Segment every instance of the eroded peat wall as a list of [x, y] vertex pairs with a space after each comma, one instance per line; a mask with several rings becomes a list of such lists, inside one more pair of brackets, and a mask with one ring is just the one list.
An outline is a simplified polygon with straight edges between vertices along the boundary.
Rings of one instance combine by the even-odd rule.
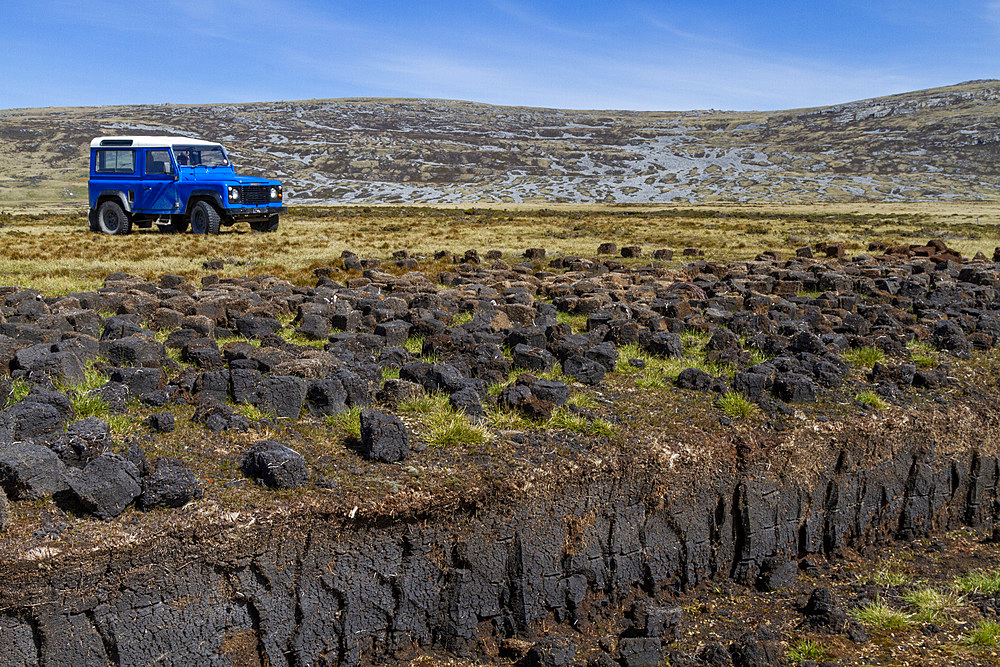
[[0, 584], [0, 645], [4, 647], [3, 664], [88, 665], [287, 665], [356, 664], [402, 660], [426, 651], [490, 660], [503, 638], [535, 639], [547, 633], [569, 632], [584, 644], [593, 627], [613, 627], [634, 599], [668, 600], [673, 593], [710, 577], [730, 577], [753, 584], [764, 561], [779, 562], [967, 526], [990, 529], [998, 517], [998, 411], [988, 399], [969, 399], [942, 410], [802, 428], [765, 443], [744, 432], [726, 440], [732, 450], [668, 465], [652, 461], [604, 462], [549, 484], [540, 484], [516, 498], [418, 518], [347, 521], [317, 512], [244, 524], [202, 526], [151, 539], [126, 549], [2, 564]]

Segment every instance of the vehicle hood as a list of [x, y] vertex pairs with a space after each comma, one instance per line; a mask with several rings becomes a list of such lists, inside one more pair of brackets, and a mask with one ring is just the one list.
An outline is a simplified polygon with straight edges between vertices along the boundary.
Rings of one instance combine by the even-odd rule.
[[220, 183], [246, 185], [252, 185], [275, 184], [277, 181], [251, 176], [236, 175], [232, 170], [219, 167], [213, 168], [198, 168], [180, 167], [180, 181], [192, 181], [208, 183]]

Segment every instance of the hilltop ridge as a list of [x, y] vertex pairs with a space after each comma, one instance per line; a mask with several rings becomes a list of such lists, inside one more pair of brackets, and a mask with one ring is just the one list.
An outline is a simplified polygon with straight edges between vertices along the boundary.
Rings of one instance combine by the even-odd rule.
[[290, 203], [550, 203], [765, 202], [995, 200], [1000, 194], [1000, 129], [1000, 80], [976, 80], [950, 86], [814, 108], [761, 112], [701, 110], [652, 112], [508, 107], [449, 100], [360, 98], [203, 105], [152, 105], [0, 110], [0, 204], [29, 201], [83, 203], [86, 199], [87, 142], [99, 134], [150, 133], [180, 134], [222, 141], [245, 173], [274, 175], [285, 181]]

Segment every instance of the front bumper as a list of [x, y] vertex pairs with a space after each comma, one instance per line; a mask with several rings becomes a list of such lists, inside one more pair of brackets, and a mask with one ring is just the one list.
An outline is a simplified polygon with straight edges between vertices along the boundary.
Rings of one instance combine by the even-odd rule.
[[260, 206], [234, 207], [227, 207], [223, 213], [234, 220], [246, 221], [253, 220], [262, 220], [268, 218], [273, 215], [281, 214], [287, 211], [287, 206], [274, 206], [262, 205]]

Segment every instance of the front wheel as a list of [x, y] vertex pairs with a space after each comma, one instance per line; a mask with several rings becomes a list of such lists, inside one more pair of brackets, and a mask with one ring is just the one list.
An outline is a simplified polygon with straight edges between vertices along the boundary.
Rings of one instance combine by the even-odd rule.
[[279, 224], [279, 215], [273, 215], [265, 220], [259, 221], [251, 221], [250, 224], [252, 230], [256, 232], [272, 232], [277, 231]]
[[132, 224], [132, 220], [125, 212], [119, 203], [113, 200], [106, 200], [99, 207], [97, 213], [97, 221], [99, 229], [105, 234], [114, 235], [125, 235], [131, 232]]
[[205, 201], [198, 201], [192, 208], [189, 218], [191, 232], [195, 234], [211, 234], [215, 235], [219, 234], [221, 222], [220, 216], [217, 210], [209, 203]]

